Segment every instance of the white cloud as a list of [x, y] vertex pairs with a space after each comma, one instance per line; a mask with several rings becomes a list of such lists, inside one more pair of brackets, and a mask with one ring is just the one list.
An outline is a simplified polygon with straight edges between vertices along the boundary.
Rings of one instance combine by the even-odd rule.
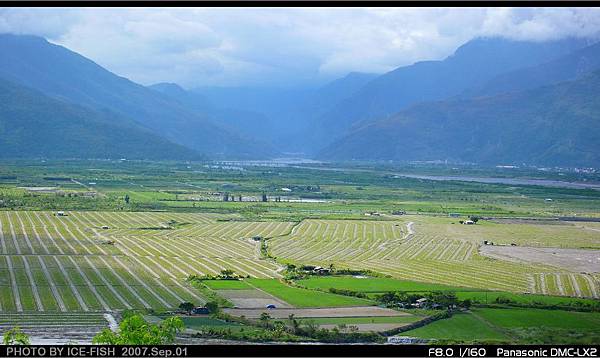
[[315, 83], [343, 75], [349, 71], [383, 72], [421, 60], [440, 59], [450, 54], [461, 44], [477, 36], [501, 36], [514, 39], [543, 41], [567, 36], [590, 37], [600, 33], [600, 9], [594, 8], [430, 8], [163, 8], [118, 8], [44, 9], [0, 8], [0, 32], [28, 33], [44, 36], [92, 59], [110, 70], [144, 84], [162, 81], [176, 82], [189, 87], [213, 84], [226, 85]]

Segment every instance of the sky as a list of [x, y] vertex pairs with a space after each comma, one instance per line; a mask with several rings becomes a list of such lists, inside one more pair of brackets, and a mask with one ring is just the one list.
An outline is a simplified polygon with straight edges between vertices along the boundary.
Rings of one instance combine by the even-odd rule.
[[258, 85], [281, 86], [317, 85], [353, 72], [383, 73], [417, 61], [443, 59], [464, 43], [479, 36], [498, 36], [519, 40], [545, 41], [569, 36], [597, 38], [600, 31], [600, 8], [336, 8], [39, 8], [0, 8], [0, 32], [38, 35], [86, 56], [115, 73], [145, 85], [161, 82], [175, 82], [187, 88], [202, 86], [254, 86]]

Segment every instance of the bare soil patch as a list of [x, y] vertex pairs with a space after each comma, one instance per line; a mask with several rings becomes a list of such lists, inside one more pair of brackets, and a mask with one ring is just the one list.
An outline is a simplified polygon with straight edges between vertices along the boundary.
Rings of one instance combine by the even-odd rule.
[[600, 250], [570, 249], [548, 248], [522, 247], [508, 246], [482, 246], [479, 251], [482, 255], [498, 259], [520, 262], [537, 263], [545, 264], [562, 268], [575, 272], [580, 272], [595, 273], [600, 272]]
[[[362, 323], [360, 324], [347, 324], [347, 326], [356, 326], [360, 332], [381, 332], [390, 330], [405, 326], [411, 323]], [[339, 325], [331, 324], [323, 324], [319, 325], [320, 328], [331, 329], [336, 327]]]
[[258, 309], [223, 309], [226, 313], [238, 316], [243, 315], [248, 318], [259, 318], [262, 312], [267, 312], [272, 318], [287, 318], [291, 314], [298, 318], [338, 317], [371, 317], [394, 316], [409, 316], [409, 313], [402, 312], [374, 306], [366, 306], [362, 307], [349, 307], [327, 308], [296, 308]]
[[230, 301], [237, 307], [240, 309], [266, 309], [267, 305], [273, 304], [278, 308], [292, 308], [293, 306], [263, 291], [256, 289], [252, 289], [248, 290], [217, 290], [218, 294]]
[[489, 221], [501, 224], [514, 224], [521, 225], [519, 224], [536, 225], [562, 225], [573, 226], [573, 224], [568, 222], [556, 220], [527, 219], [513, 218], [509, 219], [500, 218], [496, 219], [493, 219]]

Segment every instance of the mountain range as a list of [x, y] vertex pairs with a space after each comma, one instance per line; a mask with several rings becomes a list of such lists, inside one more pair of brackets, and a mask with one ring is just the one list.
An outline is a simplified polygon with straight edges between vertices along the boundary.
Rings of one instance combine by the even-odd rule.
[[327, 160], [447, 160], [489, 164], [516, 163], [574, 166], [600, 166], [598, 128], [600, 109], [596, 104], [599, 98], [600, 44], [590, 40], [570, 38], [544, 42], [516, 41], [499, 38], [477, 38], [461, 46], [444, 60], [419, 62], [382, 74], [352, 73], [319, 87], [206, 87], [187, 89], [171, 82], [144, 86], [117, 75], [75, 52], [36, 36], [3, 34], [0, 38], [0, 141], [1, 157], [129, 158], [152, 159], [264, 159], [293, 154]]
[[418, 104], [398, 113], [392, 117], [370, 123], [357, 129], [326, 148], [320, 153], [320, 157], [327, 159], [391, 160], [410, 161], [448, 160], [488, 164], [509, 163], [539, 164], [553, 166], [585, 166], [591, 163], [600, 164], [600, 72], [595, 72], [578, 79], [523, 91], [466, 99], [456, 99]]
[[273, 154], [254, 140], [229, 131], [200, 113], [192, 110], [165, 95], [112, 73], [90, 60], [61, 46], [52, 44], [42, 38], [34, 36], [5, 34], [0, 36], [0, 78], [37, 90], [50, 97], [98, 110], [108, 110], [119, 116], [134, 120], [171, 141], [201, 153], [208, 153], [215, 157], [264, 157]]
[[49, 97], [37, 91], [0, 79], [0, 158], [114, 158], [192, 160], [202, 159], [201, 155], [185, 147], [175, 144], [143, 127], [136, 122], [116, 115], [107, 111], [94, 110]]

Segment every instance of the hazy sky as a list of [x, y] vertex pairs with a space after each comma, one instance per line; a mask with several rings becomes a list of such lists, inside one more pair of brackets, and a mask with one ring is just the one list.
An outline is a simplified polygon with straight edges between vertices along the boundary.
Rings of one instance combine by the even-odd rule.
[[600, 33], [600, 8], [523, 8], [519, 9], [501, 8], [436, 9], [394, 8], [150, 8], [115, 9], [105, 8], [57, 9], [0, 8], [0, 32], [8, 32], [40, 35], [80, 53], [116, 73], [143, 84], [159, 82], [175, 82], [187, 87], [206, 85], [248, 85], [269, 83], [275, 85], [319, 83], [353, 71], [381, 73], [420, 60], [441, 59], [452, 53], [456, 47], [474, 37], [498, 35], [514, 39], [545, 40], [570, 36], [591, 37]]

